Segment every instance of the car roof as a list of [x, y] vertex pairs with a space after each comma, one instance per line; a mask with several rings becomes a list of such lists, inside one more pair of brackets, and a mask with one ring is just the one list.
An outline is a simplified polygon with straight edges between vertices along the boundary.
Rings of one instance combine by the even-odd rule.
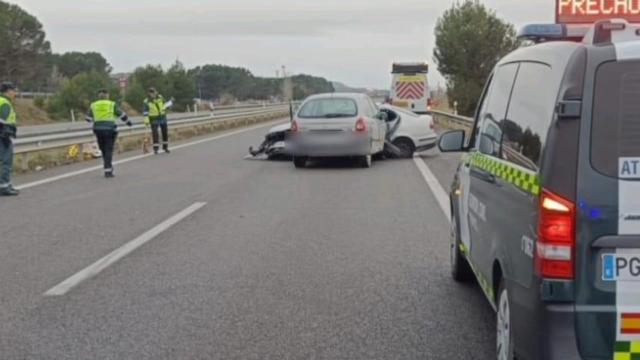
[[337, 92], [333, 93], [325, 93], [313, 95], [308, 97], [306, 100], [320, 99], [339, 98], [348, 98], [356, 100], [356, 99], [360, 100], [366, 98], [367, 96], [366, 94], [356, 93], [340, 92]]
[[548, 64], [554, 69], [563, 71], [574, 53], [580, 49], [584, 49], [586, 45], [582, 43], [566, 41], [555, 41], [519, 48], [501, 59], [497, 66], [515, 62], [539, 62]]

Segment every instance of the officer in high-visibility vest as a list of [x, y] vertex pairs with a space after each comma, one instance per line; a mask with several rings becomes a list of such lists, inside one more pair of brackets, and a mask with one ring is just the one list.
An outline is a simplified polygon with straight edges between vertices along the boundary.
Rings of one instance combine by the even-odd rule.
[[117, 120], [118, 118], [125, 122], [128, 126], [132, 126], [132, 122], [129, 120], [127, 115], [118, 107], [114, 101], [109, 100], [109, 94], [107, 90], [101, 89], [98, 94], [99, 99], [91, 104], [86, 116], [86, 120], [93, 123], [93, 131], [96, 136], [99, 148], [102, 153], [104, 168], [104, 174], [106, 178], [110, 178], [114, 177], [112, 159], [114, 147], [117, 137]]
[[160, 128], [162, 137], [162, 145], [163, 149], [166, 153], [170, 153], [169, 149], [168, 134], [168, 129], [166, 113], [166, 108], [169, 103], [165, 103], [164, 97], [160, 94], [157, 91], [153, 86], [148, 91], [148, 97], [144, 100], [143, 109], [143, 114], [145, 117], [145, 125], [150, 126], [152, 134], [154, 154], [157, 154], [159, 150], [159, 139], [158, 128]]
[[11, 181], [13, 162], [13, 143], [12, 139], [16, 137], [17, 131], [17, 119], [13, 103], [17, 94], [16, 86], [9, 82], [3, 82], [0, 86], [0, 196], [15, 196], [19, 194], [18, 190], [13, 188]]

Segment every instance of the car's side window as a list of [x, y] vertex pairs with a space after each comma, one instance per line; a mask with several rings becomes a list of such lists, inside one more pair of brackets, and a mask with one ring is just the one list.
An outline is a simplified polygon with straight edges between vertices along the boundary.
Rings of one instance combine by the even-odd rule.
[[371, 104], [368, 99], [364, 98], [362, 98], [361, 105], [362, 103], [363, 114], [368, 117], [372, 117], [376, 115], [375, 114], [372, 108]]
[[479, 134], [476, 138], [476, 148], [482, 153], [492, 156], [499, 157], [501, 153], [501, 145], [503, 132], [500, 123], [506, 116], [516, 75], [518, 71], [519, 64], [515, 63], [510, 63], [499, 67], [495, 72], [489, 92], [489, 97], [479, 113], [480, 130]]
[[500, 123], [503, 135], [501, 156], [503, 159], [536, 172], [539, 168], [542, 150], [547, 136], [549, 126], [552, 120], [557, 92], [550, 91], [549, 87], [553, 82], [553, 75], [551, 67], [545, 64], [530, 62], [522, 62], [520, 67], [514, 87], [507, 115]]

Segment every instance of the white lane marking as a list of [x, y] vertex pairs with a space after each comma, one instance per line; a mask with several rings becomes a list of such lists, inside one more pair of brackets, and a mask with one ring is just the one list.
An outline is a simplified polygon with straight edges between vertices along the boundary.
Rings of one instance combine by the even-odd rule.
[[423, 159], [417, 155], [413, 157], [416, 164], [423, 177], [437, 201], [439, 206], [449, 221], [451, 221], [450, 209], [449, 204], [449, 198], [447, 194], [439, 182]]
[[143, 234], [118, 248], [110, 253], [47, 291], [44, 296], [62, 296], [84, 281], [90, 279], [143, 245], [159, 235], [206, 205], [204, 202], [197, 202], [169, 218]]
[[[39, 186], [76, 176], [104, 169], [101, 165], [91, 167], [63, 174], [16, 186], [16, 189], [21, 190]], [[189, 147], [212, 141], [224, 138], [242, 133], [262, 128], [272, 126], [274, 122], [270, 122], [265, 124], [254, 126], [233, 131], [212, 137], [196, 141], [175, 146], [172, 147], [172, 150], [177, 150], [183, 148]], [[117, 165], [139, 160], [145, 158], [153, 156], [153, 154], [143, 154], [112, 162]]]

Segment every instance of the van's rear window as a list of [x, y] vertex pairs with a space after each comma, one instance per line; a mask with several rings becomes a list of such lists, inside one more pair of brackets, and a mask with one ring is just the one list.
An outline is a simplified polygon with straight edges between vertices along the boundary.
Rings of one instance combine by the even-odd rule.
[[618, 177], [618, 158], [623, 157], [640, 157], [640, 61], [625, 61], [623, 62], [612, 62], [601, 65], [596, 75], [591, 147], [591, 162], [595, 169], [609, 176]]
[[358, 114], [357, 106], [354, 100], [345, 98], [322, 98], [320, 99], [312, 99], [305, 103], [298, 113], [298, 118], [331, 118], [354, 117]]

